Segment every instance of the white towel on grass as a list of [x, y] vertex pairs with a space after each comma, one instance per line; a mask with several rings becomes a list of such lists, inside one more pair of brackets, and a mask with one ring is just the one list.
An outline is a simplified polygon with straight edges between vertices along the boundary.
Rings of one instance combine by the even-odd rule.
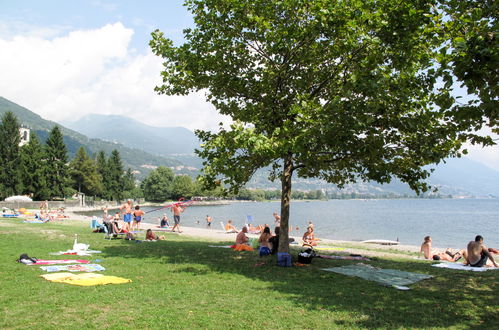
[[432, 265], [433, 267], [444, 268], [459, 270], [471, 271], [480, 272], [490, 270], [495, 270], [499, 269], [499, 268], [495, 267], [473, 267], [465, 265], [461, 263], [438, 263], [440, 264], [436, 264]]

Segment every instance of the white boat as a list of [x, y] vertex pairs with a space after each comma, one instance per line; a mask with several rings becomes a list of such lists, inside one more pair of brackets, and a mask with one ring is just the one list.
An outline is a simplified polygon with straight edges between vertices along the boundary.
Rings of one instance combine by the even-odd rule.
[[371, 240], [367, 240], [360, 242], [363, 243], [372, 244], [389, 245], [397, 245], [400, 243], [397, 241], [388, 240], [378, 239], [373, 239]]

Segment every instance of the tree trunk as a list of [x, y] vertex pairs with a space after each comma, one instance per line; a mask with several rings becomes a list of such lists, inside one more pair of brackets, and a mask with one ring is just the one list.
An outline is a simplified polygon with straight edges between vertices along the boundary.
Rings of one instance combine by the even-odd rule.
[[282, 184], [281, 207], [280, 234], [279, 239], [279, 243], [278, 252], [284, 252], [289, 253], [289, 219], [290, 203], [292, 183], [293, 163], [290, 155], [284, 159], [284, 164], [283, 173], [281, 179]]

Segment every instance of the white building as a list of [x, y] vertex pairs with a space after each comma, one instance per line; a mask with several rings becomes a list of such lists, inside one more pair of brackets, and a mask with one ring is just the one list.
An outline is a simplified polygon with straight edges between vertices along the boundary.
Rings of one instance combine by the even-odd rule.
[[21, 139], [20, 140], [19, 146], [21, 147], [25, 145], [29, 142], [30, 138], [30, 129], [26, 127], [22, 126], [19, 129]]

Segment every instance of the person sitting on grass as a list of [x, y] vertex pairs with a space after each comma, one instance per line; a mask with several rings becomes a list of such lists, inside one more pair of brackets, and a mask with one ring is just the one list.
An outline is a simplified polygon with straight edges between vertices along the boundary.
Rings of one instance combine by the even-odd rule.
[[499, 267], [497, 263], [495, 262], [494, 257], [490, 254], [489, 250], [483, 243], [483, 238], [481, 235], [477, 235], [474, 241], [469, 242], [467, 248], [467, 252], [465, 256], [467, 263], [472, 267], [479, 267], [490, 266]]
[[420, 250], [419, 255], [421, 258], [421, 254], [424, 254], [425, 259], [432, 260], [441, 260], [454, 262], [460, 259], [464, 253], [464, 249], [456, 253], [452, 253], [449, 249], [444, 252], [438, 253], [433, 253], [431, 246], [432, 246], [432, 239], [430, 236], [426, 236], [422, 244]]
[[[273, 236], [269, 239], [269, 243], [271, 244], [271, 254], [276, 254], [278, 251], [279, 241], [280, 231], [280, 227], [278, 226], [279, 227], [275, 227], [275, 235]], [[290, 237], [289, 236], [288, 240], [290, 243], [295, 241], [295, 239]]]
[[302, 238], [303, 242], [303, 246], [304, 245], [316, 246], [317, 244], [314, 234], [314, 230], [312, 226], [309, 226], [304, 234]]
[[259, 250], [260, 256], [270, 255], [271, 253], [271, 243], [269, 243], [269, 240], [272, 236], [270, 232], [270, 228], [266, 226], [263, 232], [260, 236], [258, 240], [260, 246]]
[[249, 238], [245, 235], [248, 231], [247, 227], [245, 225], [236, 237], [236, 244], [233, 246], [234, 250], [239, 251], [253, 251], [253, 248], [248, 244], [249, 240]]
[[237, 233], [239, 232], [236, 227], [232, 224], [232, 220], [228, 220], [228, 222], [225, 227], [227, 233]]
[[246, 234], [248, 231], [247, 227], [243, 227], [241, 232], [236, 236], [236, 245], [239, 244], [248, 244], [249, 239]]

